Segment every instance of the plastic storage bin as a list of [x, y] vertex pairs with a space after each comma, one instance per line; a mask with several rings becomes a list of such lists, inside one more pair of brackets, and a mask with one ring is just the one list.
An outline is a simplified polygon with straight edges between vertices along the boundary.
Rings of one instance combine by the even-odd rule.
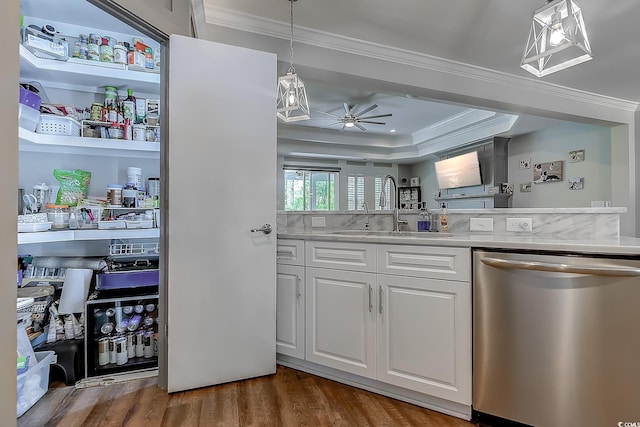
[[81, 124], [76, 120], [70, 117], [50, 114], [40, 114], [40, 121], [36, 131], [38, 133], [55, 135], [76, 136], [80, 136]]
[[40, 112], [36, 109], [20, 103], [19, 106], [19, 126], [34, 133], [39, 124], [40, 118]]
[[37, 402], [48, 390], [50, 366], [54, 355], [54, 351], [45, 351], [41, 352], [36, 352], [37, 365], [24, 373], [17, 376], [17, 417], [21, 416]]
[[19, 102], [25, 105], [34, 109], [39, 110], [41, 103], [41, 96], [36, 93], [24, 88], [24, 87], [20, 86]]

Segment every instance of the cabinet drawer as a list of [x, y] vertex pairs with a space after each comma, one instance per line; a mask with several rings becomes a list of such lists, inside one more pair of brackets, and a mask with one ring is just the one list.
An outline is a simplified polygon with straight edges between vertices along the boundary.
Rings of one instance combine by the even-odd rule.
[[296, 265], [304, 265], [304, 241], [300, 240], [277, 239], [277, 250], [276, 255], [277, 263], [281, 264]]
[[375, 272], [376, 264], [376, 246], [369, 244], [334, 242], [321, 242], [307, 241], [305, 254], [306, 266], [366, 272]]
[[464, 248], [418, 246], [392, 245], [378, 245], [378, 258], [377, 273], [440, 279], [462, 281], [470, 281], [471, 271], [470, 249]]

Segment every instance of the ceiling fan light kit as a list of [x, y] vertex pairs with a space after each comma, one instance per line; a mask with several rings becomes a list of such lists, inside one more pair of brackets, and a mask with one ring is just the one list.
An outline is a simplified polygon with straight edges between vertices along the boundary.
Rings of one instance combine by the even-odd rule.
[[541, 77], [556, 72], [592, 59], [591, 49], [580, 7], [574, 0], [550, 0], [548, 3], [534, 12], [532, 23], [527, 43], [522, 58], [521, 67], [536, 76]]
[[342, 124], [341, 131], [348, 128], [356, 127], [362, 131], [368, 130], [361, 124], [367, 124], [386, 125], [386, 123], [377, 121], [372, 121], [371, 119], [386, 117], [392, 117], [391, 113], [367, 116], [366, 114], [379, 106], [376, 103], [356, 113], [356, 105], [350, 105], [344, 102], [343, 105], [345, 115], [341, 116], [327, 112], [321, 112], [335, 118], [336, 122], [329, 125]]
[[286, 75], [278, 77], [277, 105], [276, 107], [277, 117], [286, 122], [292, 122], [310, 119], [310, 113], [305, 86], [302, 80], [296, 73], [293, 64], [293, 3], [298, 0], [289, 0], [290, 4], [290, 66]]

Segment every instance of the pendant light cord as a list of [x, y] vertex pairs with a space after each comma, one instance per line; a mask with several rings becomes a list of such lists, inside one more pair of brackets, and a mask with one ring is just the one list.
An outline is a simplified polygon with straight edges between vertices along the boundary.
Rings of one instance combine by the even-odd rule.
[[293, 4], [295, 0], [289, 0], [291, 5], [290, 8], [290, 67], [288, 71], [289, 75], [295, 73], [295, 69], [293, 65], [293, 49], [294, 27], [294, 23], [293, 25], [294, 19]]

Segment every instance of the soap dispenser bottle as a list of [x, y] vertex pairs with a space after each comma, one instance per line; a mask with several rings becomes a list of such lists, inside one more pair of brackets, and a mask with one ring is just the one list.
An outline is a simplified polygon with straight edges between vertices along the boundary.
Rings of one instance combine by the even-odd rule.
[[439, 231], [442, 232], [448, 232], [448, 225], [447, 210], [446, 205], [447, 204], [443, 203], [442, 204], [439, 216]]

